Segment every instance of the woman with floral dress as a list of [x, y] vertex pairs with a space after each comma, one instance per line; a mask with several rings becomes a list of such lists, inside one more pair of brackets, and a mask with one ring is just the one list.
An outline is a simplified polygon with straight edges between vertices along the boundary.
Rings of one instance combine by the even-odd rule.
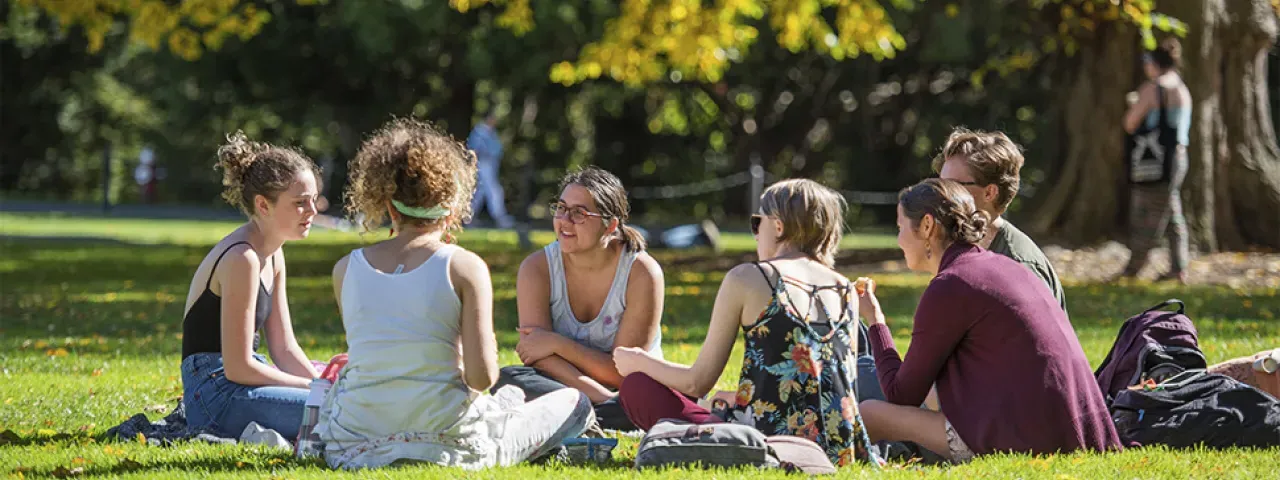
[[[856, 461], [881, 464], [871, 448], [855, 399], [857, 327], [856, 302], [850, 281], [832, 268], [841, 236], [845, 200], [837, 193], [810, 180], [794, 179], [777, 183], [762, 193], [760, 211], [750, 222], [761, 262], [742, 263], [727, 273], [716, 296], [707, 337], [693, 365], [682, 365], [651, 356], [639, 348], [616, 348], [613, 361], [625, 378], [620, 389], [621, 404], [634, 425], [646, 430], [665, 417], [699, 424], [729, 422], [751, 425], [767, 435], [792, 435], [815, 441], [835, 464], [845, 466]], [[744, 337], [744, 358], [738, 388], [731, 405], [713, 412], [698, 405], [697, 400], [712, 389], [725, 367], [740, 330]]]

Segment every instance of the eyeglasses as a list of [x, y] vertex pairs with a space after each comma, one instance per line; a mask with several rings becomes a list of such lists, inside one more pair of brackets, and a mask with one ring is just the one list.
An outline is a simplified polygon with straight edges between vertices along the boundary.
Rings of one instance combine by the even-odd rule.
[[757, 215], [751, 215], [750, 222], [751, 231], [753, 235], [758, 235], [760, 227], [764, 219], [764, 215], [755, 214]]
[[580, 206], [570, 207], [560, 202], [553, 202], [549, 204], [549, 210], [553, 213], [555, 218], [565, 219], [566, 217], [572, 224], [581, 224], [586, 221], [586, 217], [591, 217], [606, 218], [607, 216], [602, 214], [591, 212]]

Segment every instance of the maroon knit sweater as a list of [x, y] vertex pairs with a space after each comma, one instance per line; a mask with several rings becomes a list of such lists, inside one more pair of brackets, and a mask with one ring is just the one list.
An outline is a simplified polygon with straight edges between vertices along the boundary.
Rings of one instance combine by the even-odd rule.
[[881, 323], [871, 326], [870, 334], [879, 380], [887, 399], [894, 404], [920, 406], [936, 381], [941, 409], [963, 441], [977, 454], [1000, 452], [1054, 453], [1085, 449], [1102, 451], [1122, 449], [1115, 427], [1087, 360], [1066, 315], [1044, 282], [1018, 262], [969, 244], [956, 243], [944, 252], [938, 274], [925, 289], [915, 314], [910, 346], [904, 362], [895, 348], [889, 328]]

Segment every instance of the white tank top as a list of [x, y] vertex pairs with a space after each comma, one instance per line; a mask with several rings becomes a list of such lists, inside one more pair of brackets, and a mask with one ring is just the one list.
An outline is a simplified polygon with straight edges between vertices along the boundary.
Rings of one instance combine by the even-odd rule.
[[351, 253], [341, 290], [342, 315], [350, 361], [343, 371], [335, 401], [335, 415], [340, 417], [347, 433], [359, 438], [409, 431], [467, 434], [469, 406], [480, 393], [469, 389], [462, 379], [460, 320], [461, 301], [455, 291], [449, 275], [450, 258], [458, 247], [451, 245], [439, 248], [424, 264], [407, 272], [395, 274], [378, 271], [367, 261], [361, 248]]
[[[612, 352], [622, 315], [626, 307], [625, 301], [629, 274], [638, 253], [625, 248], [619, 256], [616, 272], [606, 299], [598, 315], [587, 322], [582, 322], [574, 315], [569, 301], [562, 254], [557, 240], [543, 248], [548, 265], [551, 285], [550, 296], [550, 309], [553, 330], [560, 335], [573, 339], [579, 343], [606, 353]], [[659, 330], [646, 350], [656, 358], [662, 358], [661, 343], [661, 331]]]

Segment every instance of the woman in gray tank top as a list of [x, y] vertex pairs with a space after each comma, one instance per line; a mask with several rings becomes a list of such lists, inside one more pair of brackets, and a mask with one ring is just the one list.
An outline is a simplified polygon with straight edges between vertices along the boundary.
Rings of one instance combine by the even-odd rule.
[[495, 390], [507, 384], [519, 386], [529, 400], [562, 388], [576, 388], [592, 399], [601, 428], [624, 430], [635, 429], [615, 399], [622, 379], [610, 357], [616, 347], [639, 347], [658, 357], [662, 356], [660, 322], [663, 305], [664, 283], [661, 268], [645, 251], [645, 241], [636, 230], [624, 224], [630, 215], [626, 193], [616, 175], [590, 167], [567, 175], [561, 182], [561, 196], [551, 207], [557, 240], [524, 260], [518, 272], [517, 287], [520, 339], [516, 349], [523, 365], [502, 368]]

